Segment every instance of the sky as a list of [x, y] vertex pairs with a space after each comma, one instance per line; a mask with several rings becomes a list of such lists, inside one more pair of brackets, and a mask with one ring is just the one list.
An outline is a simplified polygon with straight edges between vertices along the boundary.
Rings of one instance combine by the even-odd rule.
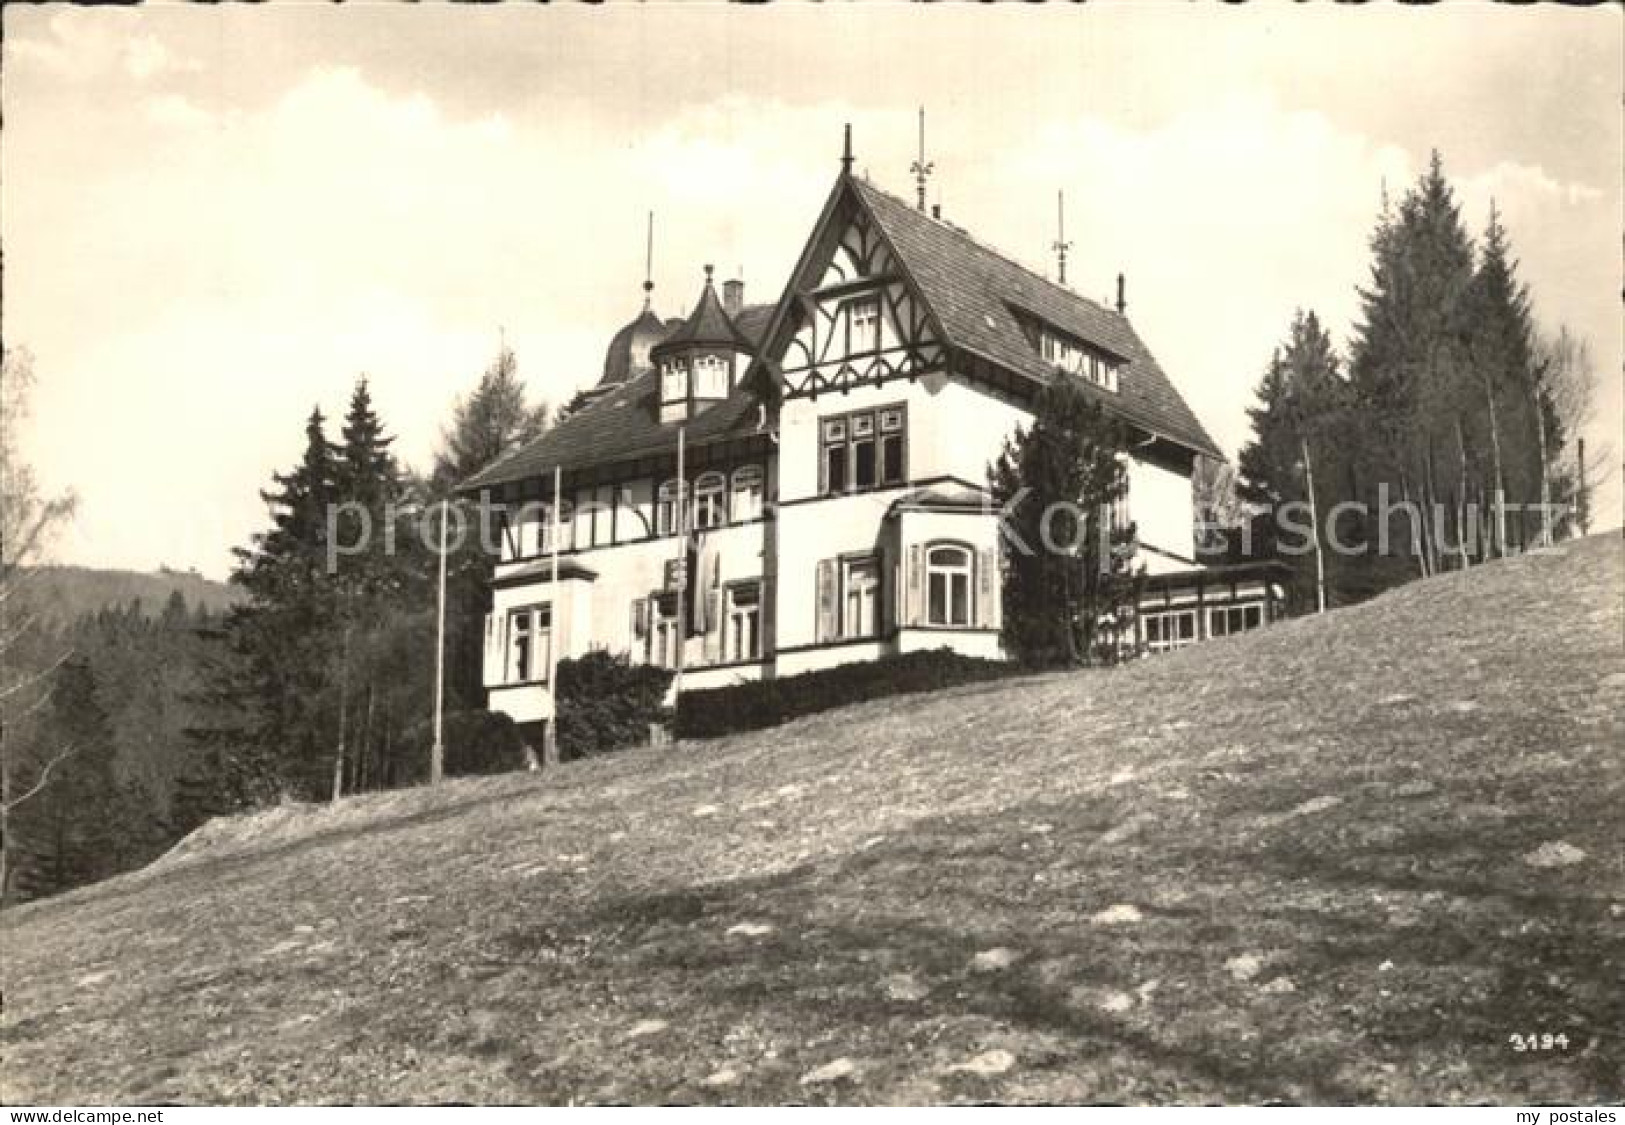
[[[1220, 445], [1233, 455], [1245, 440], [1252, 390], [1298, 307], [1315, 309], [1341, 345], [1352, 331], [1381, 192], [1402, 193], [1438, 148], [1473, 231], [1499, 206], [1542, 327], [1567, 324], [1590, 342], [1602, 388], [1589, 442], [1622, 453], [1621, 215], [1625, 208], [1621, 10], [1491, 5], [1385, 8], [1149, 4], [1068, 6], [244, 6], [4, 7], [0, 230], [5, 344], [30, 350], [38, 383], [24, 444], [46, 486], [78, 493], [78, 518], [54, 546], [58, 561], [146, 569], [164, 565], [224, 577], [235, 547], [266, 523], [259, 490], [298, 458], [312, 405], [336, 421], [362, 373], [406, 463], [427, 468], [439, 429], [506, 340], [533, 395], [557, 404], [598, 378], [608, 337], [640, 309], [647, 213], [655, 212], [654, 307], [668, 318], [693, 306], [706, 263], [745, 279], [749, 302], [776, 300], [838, 170], [842, 125], [852, 123], [858, 171], [909, 197], [918, 108], [925, 107], [931, 196], [947, 218], [1037, 270], [1052, 274], [1056, 191], [1065, 191], [1072, 287], [1104, 300], [1124, 272], [1130, 318]], [[1620, 522], [1618, 474], [1597, 497], [1602, 525]]]

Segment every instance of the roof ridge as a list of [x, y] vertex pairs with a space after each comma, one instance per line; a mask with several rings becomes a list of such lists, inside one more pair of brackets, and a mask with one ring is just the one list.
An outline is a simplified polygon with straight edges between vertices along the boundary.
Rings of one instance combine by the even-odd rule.
[[862, 187], [915, 214], [919, 214], [924, 221], [935, 223], [984, 252], [996, 257], [1062, 296], [1085, 303], [1101, 313], [1115, 316], [1128, 324], [1127, 316], [1047, 277], [1012, 256], [1007, 252], [983, 240], [965, 228], [941, 218], [933, 218], [921, 212], [907, 201], [868, 181], [859, 181]]

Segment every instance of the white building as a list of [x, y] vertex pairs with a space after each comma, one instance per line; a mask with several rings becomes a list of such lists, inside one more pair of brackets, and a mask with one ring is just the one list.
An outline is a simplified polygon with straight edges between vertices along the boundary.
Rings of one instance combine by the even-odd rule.
[[[1209, 575], [1194, 560], [1192, 482], [1193, 458], [1220, 452], [1124, 315], [1120, 285], [1117, 309], [1105, 308], [1011, 261], [963, 232], [851, 175], [847, 160], [777, 304], [745, 306], [741, 282], [727, 282], [719, 299], [708, 268], [699, 301], [687, 320], [663, 322], [646, 306], [612, 341], [591, 402], [535, 442], [490, 466], [462, 486], [507, 512], [487, 631], [485, 671], [491, 706], [522, 724], [545, 724], [553, 712], [547, 677], [553, 660], [602, 648], [683, 670], [683, 691], [943, 646], [974, 656], [1001, 657], [998, 529], [985, 489], [987, 471], [1009, 434], [1028, 420], [1032, 393], [1052, 377], [1082, 379], [1132, 434], [1128, 501], [1150, 580], [1137, 627], [1148, 648], [1163, 649], [1264, 623], [1278, 613], [1279, 592], [1254, 569]], [[554, 471], [562, 485], [557, 587], [553, 582]], [[679, 589], [691, 619], [687, 638], [680, 626]]]

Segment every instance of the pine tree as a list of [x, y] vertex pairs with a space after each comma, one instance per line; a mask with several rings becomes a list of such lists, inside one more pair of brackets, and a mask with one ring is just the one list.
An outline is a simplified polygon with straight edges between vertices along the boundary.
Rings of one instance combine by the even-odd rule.
[[1471, 293], [1471, 320], [1464, 334], [1469, 357], [1478, 377], [1491, 444], [1490, 491], [1503, 494], [1514, 515], [1498, 517], [1495, 525], [1503, 550], [1508, 537], [1523, 546], [1539, 535], [1538, 512], [1531, 509], [1551, 492], [1549, 474], [1565, 442], [1549, 390], [1543, 386], [1543, 374], [1538, 366], [1536, 337], [1527, 289], [1519, 282], [1508, 235], [1493, 204]]
[[[1474, 274], [1473, 249], [1437, 151], [1424, 174], [1395, 211], [1385, 207], [1372, 238], [1373, 264], [1370, 284], [1360, 290], [1361, 314], [1351, 347], [1350, 374], [1365, 440], [1357, 474], [1363, 485], [1361, 499], [1372, 508], [1382, 503], [1414, 505], [1422, 513], [1376, 529], [1379, 545], [1393, 533], [1419, 574], [1431, 573], [1443, 564], [1445, 535], [1434, 513], [1447, 509], [1443, 470], [1451, 447], [1470, 448], [1473, 443], [1460, 435], [1468, 427], [1465, 388], [1473, 371], [1466, 347]], [[1370, 568], [1375, 585], [1389, 584], [1401, 576], [1373, 557]]]
[[114, 766], [114, 744], [107, 715], [98, 698], [94, 674], [87, 660], [77, 657], [64, 662], [55, 672], [49, 701], [34, 742], [38, 753], [56, 757], [59, 763], [49, 786], [16, 809], [11, 826], [16, 835], [15, 850], [20, 859], [15, 885], [21, 897], [39, 897], [103, 878], [127, 866], [131, 853], [137, 851], [141, 828], [134, 803], [120, 784]]
[[[504, 346], [469, 395], [457, 398], [450, 422], [443, 428], [431, 478], [431, 495], [447, 500], [453, 487], [491, 463], [532, 442], [544, 433], [549, 422], [546, 403], [530, 403], [513, 352]], [[468, 533], [447, 559], [447, 697], [463, 707], [480, 707], [484, 701], [483, 672], [484, 616], [490, 609], [489, 582], [494, 564], [480, 540], [479, 523], [472, 511], [465, 511]]]
[[1056, 376], [1035, 397], [1033, 423], [1012, 436], [989, 471], [990, 490], [998, 507], [1007, 512], [1003, 593], [1005, 645], [1025, 663], [1038, 666], [1116, 661], [1131, 621], [1140, 579], [1132, 564], [1135, 539], [1134, 527], [1121, 516], [1121, 502], [1127, 497], [1124, 433], [1098, 402], [1073, 379]]
[[[261, 494], [271, 511], [272, 527], [254, 538], [252, 547], [235, 551], [239, 561], [231, 579], [249, 593], [249, 604], [235, 608], [226, 619], [225, 638], [235, 659], [220, 662], [214, 693], [224, 712], [211, 726], [223, 736], [239, 719], [246, 726], [240, 733], [253, 745], [250, 761], [275, 763], [275, 784], [284, 791], [310, 797], [320, 792], [330, 676], [331, 637], [337, 615], [337, 596], [326, 570], [330, 511], [338, 496], [339, 463], [332, 443], [326, 438], [322, 413], [316, 408], [307, 422], [305, 452], [294, 471], [274, 475], [275, 489]], [[255, 788], [250, 778], [232, 780], [230, 787]], [[224, 706], [235, 698], [238, 707]]]
[[1329, 516], [1339, 497], [1339, 482], [1348, 480], [1350, 466], [1339, 436], [1348, 421], [1348, 393], [1334, 345], [1313, 311], [1295, 313], [1286, 343], [1276, 350], [1255, 393], [1259, 403], [1248, 410], [1253, 436], [1238, 456], [1238, 495], [1257, 510], [1267, 511], [1271, 541], [1257, 546], [1262, 553], [1277, 555], [1293, 566], [1298, 604], [1315, 607], [1323, 587], [1327, 604], [1336, 604], [1342, 568], [1335, 552], [1327, 550]]
[[431, 482], [436, 496], [444, 496], [455, 486], [489, 464], [538, 438], [547, 428], [548, 411], [546, 403], [531, 404], [519, 374], [515, 354], [504, 345], [470, 394], [455, 401], [450, 422], [441, 431], [441, 445], [435, 454]]

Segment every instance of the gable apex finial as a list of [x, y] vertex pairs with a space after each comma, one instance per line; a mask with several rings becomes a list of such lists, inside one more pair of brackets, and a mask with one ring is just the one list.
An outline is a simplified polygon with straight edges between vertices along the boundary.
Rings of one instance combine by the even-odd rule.
[[844, 127], [844, 137], [843, 154], [841, 159], [843, 175], [850, 175], [853, 161], [852, 140], [852, 128], [849, 121]]
[[925, 112], [922, 105], [918, 111], [918, 157], [909, 170], [915, 175], [917, 194], [917, 210], [923, 213], [926, 209], [926, 187], [927, 179], [934, 170], [934, 163], [925, 160]]
[[1072, 243], [1066, 240], [1064, 226], [1064, 191], [1057, 191], [1057, 239], [1051, 244], [1057, 255], [1058, 267], [1058, 281], [1060, 285], [1067, 286], [1066, 267], [1067, 255]]

